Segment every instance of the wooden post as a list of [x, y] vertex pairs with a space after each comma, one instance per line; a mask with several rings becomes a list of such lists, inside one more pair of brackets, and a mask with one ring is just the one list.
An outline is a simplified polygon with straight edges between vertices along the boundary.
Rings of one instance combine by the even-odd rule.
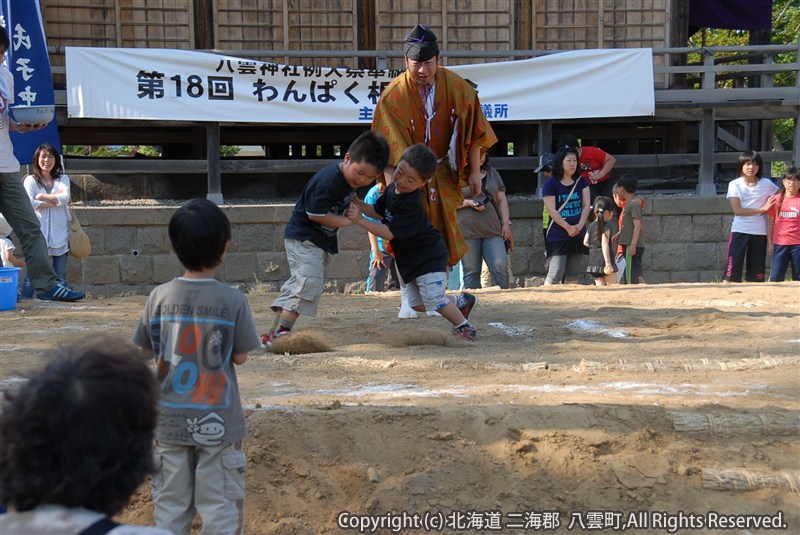
[[211, 49], [216, 48], [215, 37], [215, 30], [213, 21], [214, 17], [214, 9], [213, 2], [206, 0], [197, 0], [194, 4], [194, 45], [196, 49]]
[[[800, 118], [797, 118], [800, 114], [796, 114], [794, 122], [795, 126], [794, 131], [793, 154], [793, 161], [791, 162], [793, 166], [800, 166]], [[796, 76], [796, 85], [798, 97], [800, 97], [800, 69]], [[798, 58], [800, 58], [800, 39], [798, 39]], [[800, 111], [800, 106], [797, 106], [797, 111]]]
[[207, 198], [217, 204], [224, 204], [221, 188], [221, 173], [220, 150], [220, 124], [216, 122], [206, 123], [207, 154], [208, 170], [208, 189]]
[[[539, 123], [538, 130], [538, 137], [537, 152], [540, 157], [543, 153], [551, 151], [552, 143], [552, 120], [543, 120]], [[537, 184], [536, 197], [540, 200], [542, 197], [542, 190], [544, 182], [544, 178], [543, 173], [539, 172], [537, 179]]]
[[[796, 166], [800, 166], [800, 119], [795, 119], [794, 137], [793, 150], [793, 160], [792, 165]], [[800, 83], [800, 76], [797, 82]]]
[[[361, 50], [376, 50], [375, 23], [375, 14], [373, 10], [373, 2], [364, 0], [357, 0], [355, 7], [354, 25], [356, 25], [356, 49]], [[375, 68], [377, 63], [375, 58], [370, 58], [358, 57], [358, 68]]]
[[522, 50], [535, 48], [531, 42], [532, 35], [534, 31], [531, 27], [532, 25], [532, 15], [533, 3], [522, 0], [517, 0], [514, 5], [517, 16], [515, 18], [515, 34], [513, 37], [516, 42], [514, 48]]
[[716, 196], [716, 188], [714, 184], [714, 177], [715, 173], [714, 164], [714, 151], [716, 135], [715, 120], [715, 113], [713, 108], [704, 108], [703, 113], [703, 118], [700, 127], [700, 162], [697, 192], [699, 196]]

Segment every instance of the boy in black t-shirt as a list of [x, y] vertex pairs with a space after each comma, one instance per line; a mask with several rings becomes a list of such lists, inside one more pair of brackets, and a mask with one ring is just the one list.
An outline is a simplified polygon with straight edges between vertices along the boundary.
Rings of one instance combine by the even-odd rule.
[[[346, 215], [352, 221], [368, 231], [389, 241], [401, 277], [408, 289], [409, 303], [413, 309], [420, 312], [435, 311], [455, 325], [452, 333], [463, 340], [475, 341], [476, 331], [466, 320], [477, 299], [472, 295], [465, 292], [452, 299], [446, 295], [448, 253], [442, 236], [431, 224], [424, 207], [421, 189], [435, 172], [437, 161], [435, 154], [423, 144], [416, 144], [408, 148], [401, 157], [394, 174], [394, 181], [376, 201], [374, 205], [369, 205], [358, 199], [353, 199]], [[362, 217], [362, 213], [382, 222], [375, 222]]]
[[369, 185], [381, 174], [388, 161], [389, 147], [385, 139], [371, 131], [366, 131], [351, 144], [342, 162], [329, 165], [317, 172], [306, 185], [293, 210], [290, 220], [285, 229], [284, 240], [291, 275], [281, 288], [281, 293], [270, 307], [276, 314], [268, 331], [262, 335], [262, 344], [269, 349], [275, 339], [290, 332], [299, 315], [315, 317], [324, 283], [324, 268], [334, 254], [338, 253], [337, 233], [339, 228], [351, 225], [352, 221], [343, 215], [357, 188]]

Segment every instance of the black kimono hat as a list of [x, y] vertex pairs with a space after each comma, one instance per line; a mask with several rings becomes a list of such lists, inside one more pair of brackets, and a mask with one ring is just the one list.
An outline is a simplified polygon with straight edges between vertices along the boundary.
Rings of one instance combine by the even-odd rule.
[[406, 37], [405, 42], [407, 46], [405, 56], [414, 61], [423, 62], [439, 55], [439, 49], [437, 45], [437, 38], [435, 34], [423, 25], [417, 24]]

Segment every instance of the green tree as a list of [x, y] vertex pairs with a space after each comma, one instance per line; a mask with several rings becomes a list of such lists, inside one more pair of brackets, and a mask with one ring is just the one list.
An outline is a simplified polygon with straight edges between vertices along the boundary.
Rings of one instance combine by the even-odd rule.
[[[797, 44], [800, 39], [800, 4], [795, 0], [773, 0], [773, 6], [771, 40], [772, 44]], [[695, 47], [728, 46], [743, 46], [749, 44], [749, 32], [740, 30], [714, 29], [704, 29], [690, 37], [688, 46]], [[796, 119], [775, 119], [773, 123], [773, 133], [778, 142], [784, 147], [792, 147], [794, 140], [794, 126]], [[796, 83], [797, 72], [775, 73], [774, 82], [775, 87], [793, 87]], [[738, 53], [717, 54], [714, 62], [747, 63], [747, 58]], [[778, 54], [774, 57], [774, 63], [789, 63], [797, 61], [797, 50], [790, 52]], [[733, 87], [734, 79], [720, 77], [719, 85], [725, 87]], [[701, 57], [698, 53], [689, 57], [690, 63], [702, 63]]]

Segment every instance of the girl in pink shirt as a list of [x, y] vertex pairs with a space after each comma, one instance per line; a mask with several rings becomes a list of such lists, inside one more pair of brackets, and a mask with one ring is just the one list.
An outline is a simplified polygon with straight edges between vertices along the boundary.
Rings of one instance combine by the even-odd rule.
[[775, 202], [769, 213], [768, 232], [768, 253], [773, 257], [770, 276], [770, 282], [779, 282], [784, 280], [789, 263], [792, 268], [792, 280], [796, 281], [800, 280], [800, 194], [800, 172], [797, 167], [791, 167], [783, 174], [781, 186], [775, 197]]

